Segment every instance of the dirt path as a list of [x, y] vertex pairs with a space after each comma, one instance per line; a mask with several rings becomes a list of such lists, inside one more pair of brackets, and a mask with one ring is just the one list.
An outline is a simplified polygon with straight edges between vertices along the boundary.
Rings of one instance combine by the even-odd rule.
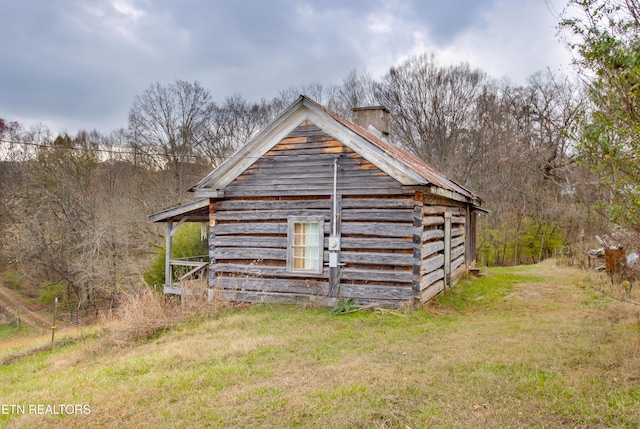
[[545, 280], [518, 284], [506, 299], [523, 303], [529, 309], [545, 315], [546, 320], [554, 320], [563, 323], [572, 318], [602, 318], [611, 323], [625, 322], [629, 323], [640, 322], [640, 288], [636, 288], [628, 295], [620, 284], [610, 284], [608, 277], [604, 274], [573, 268], [558, 266], [554, 260], [548, 260], [533, 266], [521, 266], [520, 273], [537, 276]]
[[[47, 317], [41, 313], [30, 310], [20, 296], [13, 291], [1, 285], [0, 286], [0, 309], [9, 314], [19, 314], [21, 322], [39, 330], [43, 328], [43, 326], [49, 329], [52, 322], [51, 318]], [[63, 323], [57, 320], [56, 324], [60, 325]]]

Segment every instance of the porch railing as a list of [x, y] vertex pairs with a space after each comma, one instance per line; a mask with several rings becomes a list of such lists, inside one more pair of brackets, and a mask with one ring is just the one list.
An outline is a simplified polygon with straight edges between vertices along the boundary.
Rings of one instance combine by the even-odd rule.
[[165, 284], [163, 289], [164, 293], [180, 295], [196, 295], [205, 294], [208, 288], [208, 280], [209, 256], [193, 256], [195, 257], [177, 258], [170, 259], [170, 266], [171, 272], [169, 277], [169, 284]]

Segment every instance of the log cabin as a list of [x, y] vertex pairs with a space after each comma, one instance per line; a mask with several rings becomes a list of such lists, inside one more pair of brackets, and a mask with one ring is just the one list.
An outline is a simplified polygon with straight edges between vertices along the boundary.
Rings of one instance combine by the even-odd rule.
[[[398, 307], [419, 305], [452, 286], [476, 261], [476, 220], [483, 200], [388, 140], [390, 113], [385, 107], [356, 108], [352, 113], [353, 122], [338, 115], [305, 96], [301, 96], [269, 125], [191, 189], [196, 198], [193, 202], [151, 215], [150, 221], [167, 223], [165, 293], [185, 295], [199, 283], [211, 299], [247, 302], [317, 303], [333, 307], [341, 299], [351, 299], [359, 304]], [[208, 229], [209, 254], [196, 260], [172, 259], [171, 239], [178, 226], [184, 221], [204, 223]]]

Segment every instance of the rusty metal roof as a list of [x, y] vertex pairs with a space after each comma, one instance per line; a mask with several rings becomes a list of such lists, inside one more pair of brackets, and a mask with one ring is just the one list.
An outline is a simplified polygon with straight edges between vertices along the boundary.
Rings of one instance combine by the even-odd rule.
[[367, 140], [422, 177], [425, 181], [443, 189], [457, 193], [472, 199], [481, 199], [471, 191], [458, 184], [427, 164], [422, 160], [399, 147], [383, 140], [371, 132], [361, 127], [310, 99], [305, 97], [309, 101], [315, 104], [321, 109], [343, 125]]

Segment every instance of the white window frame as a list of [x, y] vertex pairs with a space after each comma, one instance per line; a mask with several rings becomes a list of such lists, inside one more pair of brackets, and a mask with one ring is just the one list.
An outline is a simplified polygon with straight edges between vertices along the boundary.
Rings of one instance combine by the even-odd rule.
[[[287, 218], [288, 222], [287, 249], [287, 271], [292, 272], [299, 273], [322, 274], [324, 265], [324, 217], [320, 216], [291, 216]], [[295, 224], [299, 224], [302, 223], [318, 223], [318, 235], [317, 239], [318, 247], [315, 257], [317, 260], [317, 267], [313, 268], [295, 268], [294, 259], [294, 242]]]

